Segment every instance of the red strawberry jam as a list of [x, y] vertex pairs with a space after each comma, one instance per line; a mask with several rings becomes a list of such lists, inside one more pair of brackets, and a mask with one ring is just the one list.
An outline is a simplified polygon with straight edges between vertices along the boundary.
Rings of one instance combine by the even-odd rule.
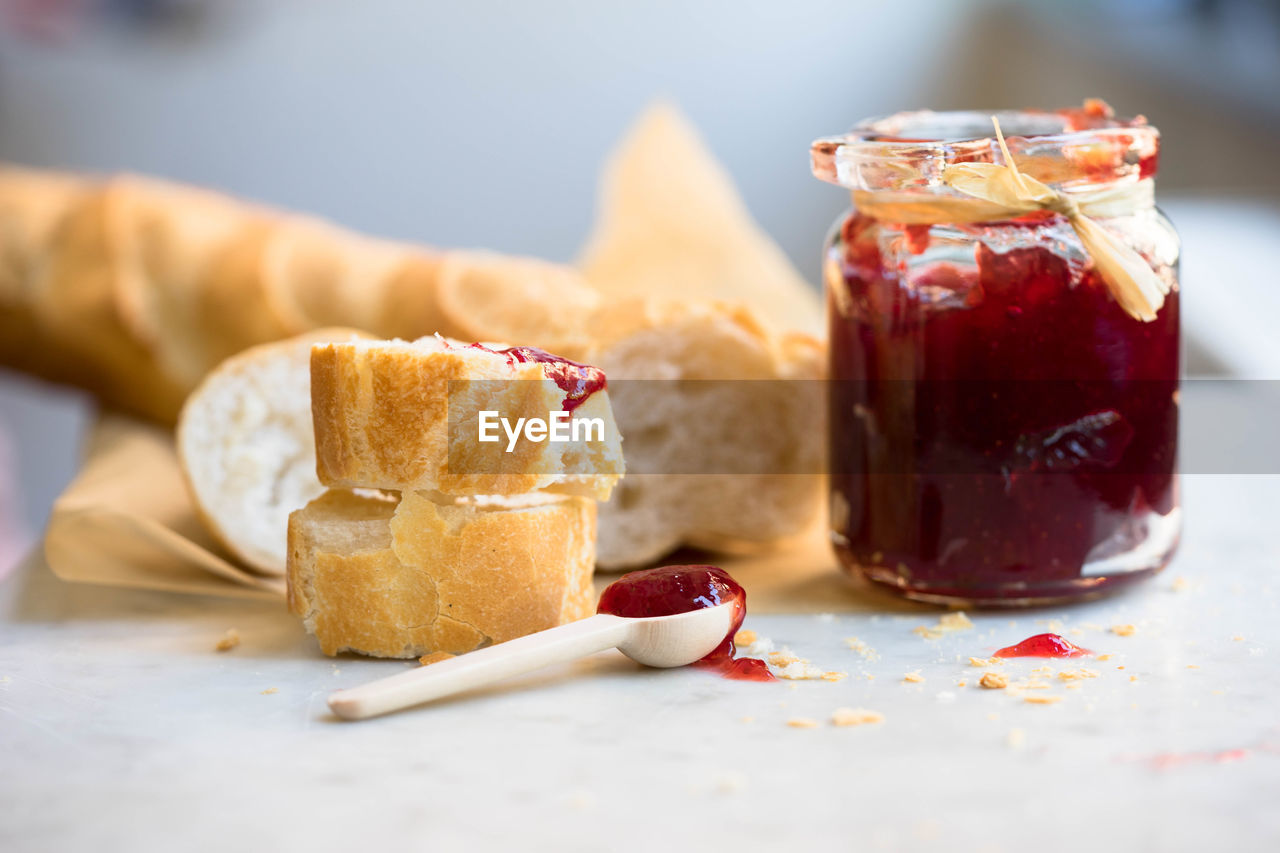
[[[1161, 570], [1175, 552], [1180, 526], [1176, 474], [1179, 358], [1178, 239], [1172, 227], [1140, 192], [1129, 208], [1093, 213], [1096, 224], [1146, 261], [1171, 290], [1151, 323], [1132, 317], [1116, 300], [1068, 219], [1052, 211], [1001, 212], [999, 222], [947, 221], [949, 205], [965, 199], [945, 178], [952, 166], [1006, 162], [987, 114], [917, 112], [864, 122], [847, 135], [817, 140], [811, 150], [815, 176], [853, 191], [854, 207], [829, 235], [824, 271], [829, 306], [831, 535], [845, 569], [915, 598], [948, 603], [1025, 604], [1092, 596]], [[1120, 119], [1102, 101], [1067, 110], [1007, 112], [999, 118], [1018, 169], [1079, 201], [1103, 191], [1150, 188], [1158, 164], [1159, 134], [1141, 118]]]
[[632, 618], [640, 618], [673, 615], [728, 603], [734, 610], [729, 631], [722, 643], [692, 666], [714, 670], [730, 680], [769, 681], [775, 680], [764, 661], [752, 658], [734, 658], [733, 637], [741, 626], [746, 614], [746, 591], [721, 568], [702, 565], [662, 567], [628, 573], [607, 587], [602, 593], [597, 612]]
[[596, 367], [568, 360], [534, 347], [520, 346], [492, 351], [506, 355], [515, 363], [542, 363], [544, 372], [566, 394], [562, 406], [563, 411], [572, 412], [594, 393], [607, 388], [607, 380], [603, 371]]
[[1032, 636], [1014, 645], [1000, 649], [993, 656], [999, 658], [1029, 657], [1052, 658], [1070, 658], [1093, 655], [1091, 651], [1075, 645], [1058, 634], [1052, 633], [1044, 633]]

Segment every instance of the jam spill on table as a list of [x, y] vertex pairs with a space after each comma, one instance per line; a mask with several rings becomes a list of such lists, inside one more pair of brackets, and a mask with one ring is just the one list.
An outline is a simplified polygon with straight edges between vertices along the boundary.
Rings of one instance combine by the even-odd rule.
[[672, 615], [728, 603], [734, 608], [730, 629], [722, 643], [693, 666], [712, 670], [730, 679], [753, 681], [775, 681], [764, 661], [752, 658], [734, 658], [734, 636], [742, 624], [746, 611], [746, 591], [722, 569], [702, 564], [664, 567], [628, 573], [605, 589], [598, 604], [597, 612], [632, 618], [640, 618]]
[[993, 656], [999, 658], [1028, 657], [1053, 658], [1068, 658], [1088, 656], [1093, 654], [1090, 650], [1077, 646], [1056, 633], [1044, 633], [1032, 636], [1014, 645], [1000, 649]]

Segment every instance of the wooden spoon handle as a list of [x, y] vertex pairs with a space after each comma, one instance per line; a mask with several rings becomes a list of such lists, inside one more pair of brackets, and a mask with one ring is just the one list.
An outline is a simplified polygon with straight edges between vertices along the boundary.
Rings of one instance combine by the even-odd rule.
[[563, 663], [620, 645], [628, 638], [634, 621], [607, 614], [599, 614], [584, 620], [543, 631], [349, 689], [337, 691], [328, 700], [329, 707], [337, 715], [346, 719], [363, 719], [401, 709], [481, 686], [557, 663]]

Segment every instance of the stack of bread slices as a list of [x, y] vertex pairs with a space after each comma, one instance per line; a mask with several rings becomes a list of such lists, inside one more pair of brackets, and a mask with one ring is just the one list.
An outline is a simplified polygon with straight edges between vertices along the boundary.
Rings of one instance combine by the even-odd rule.
[[[418, 657], [431, 653], [458, 654], [586, 617], [593, 611], [597, 500], [606, 500], [624, 470], [620, 444], [601, 371], [536, 350], [463, 343], [433, 336], [413, 342], [358, 339], [314, 344], [309, 351], [317, 474], [328, 490], [289, 517], [287, 551], [288, 604], [329, 655], [349, 651], [382, 657]], [[568, 419], [596, 427], [579, 430], [576, 440], [481, 440], [479, 417], [492, 412], [511, 423], [565, 412]]]

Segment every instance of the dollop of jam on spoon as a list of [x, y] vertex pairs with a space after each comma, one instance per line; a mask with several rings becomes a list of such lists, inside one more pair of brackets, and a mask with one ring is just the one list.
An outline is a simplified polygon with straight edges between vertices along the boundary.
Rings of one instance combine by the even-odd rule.
[[994, 653], [994, 657], [1001, 658], [1026, 657], [1057, 658], [1070, 658], [1093, 655], [1092, 651], [1075, 645], [1056, 633], [1044, 633], [1032, 636], [1014, 645], [1000, 649]]
[[729, 679], [761, 682], [776, 680], [763, 660], [751, 658], [735, 658], [734, 636], [742, 624], [746, 614], [746, 592], [728, 573], [718, 567], [703, 565], [678, 565], [631, 572], [621, 577], [604, 590], [597, 608], [597, 612], [632, 618], [666, 616], [729, 603], [734, 609], [730, 630], [720, 645], [692, 666], [714, 671]]

